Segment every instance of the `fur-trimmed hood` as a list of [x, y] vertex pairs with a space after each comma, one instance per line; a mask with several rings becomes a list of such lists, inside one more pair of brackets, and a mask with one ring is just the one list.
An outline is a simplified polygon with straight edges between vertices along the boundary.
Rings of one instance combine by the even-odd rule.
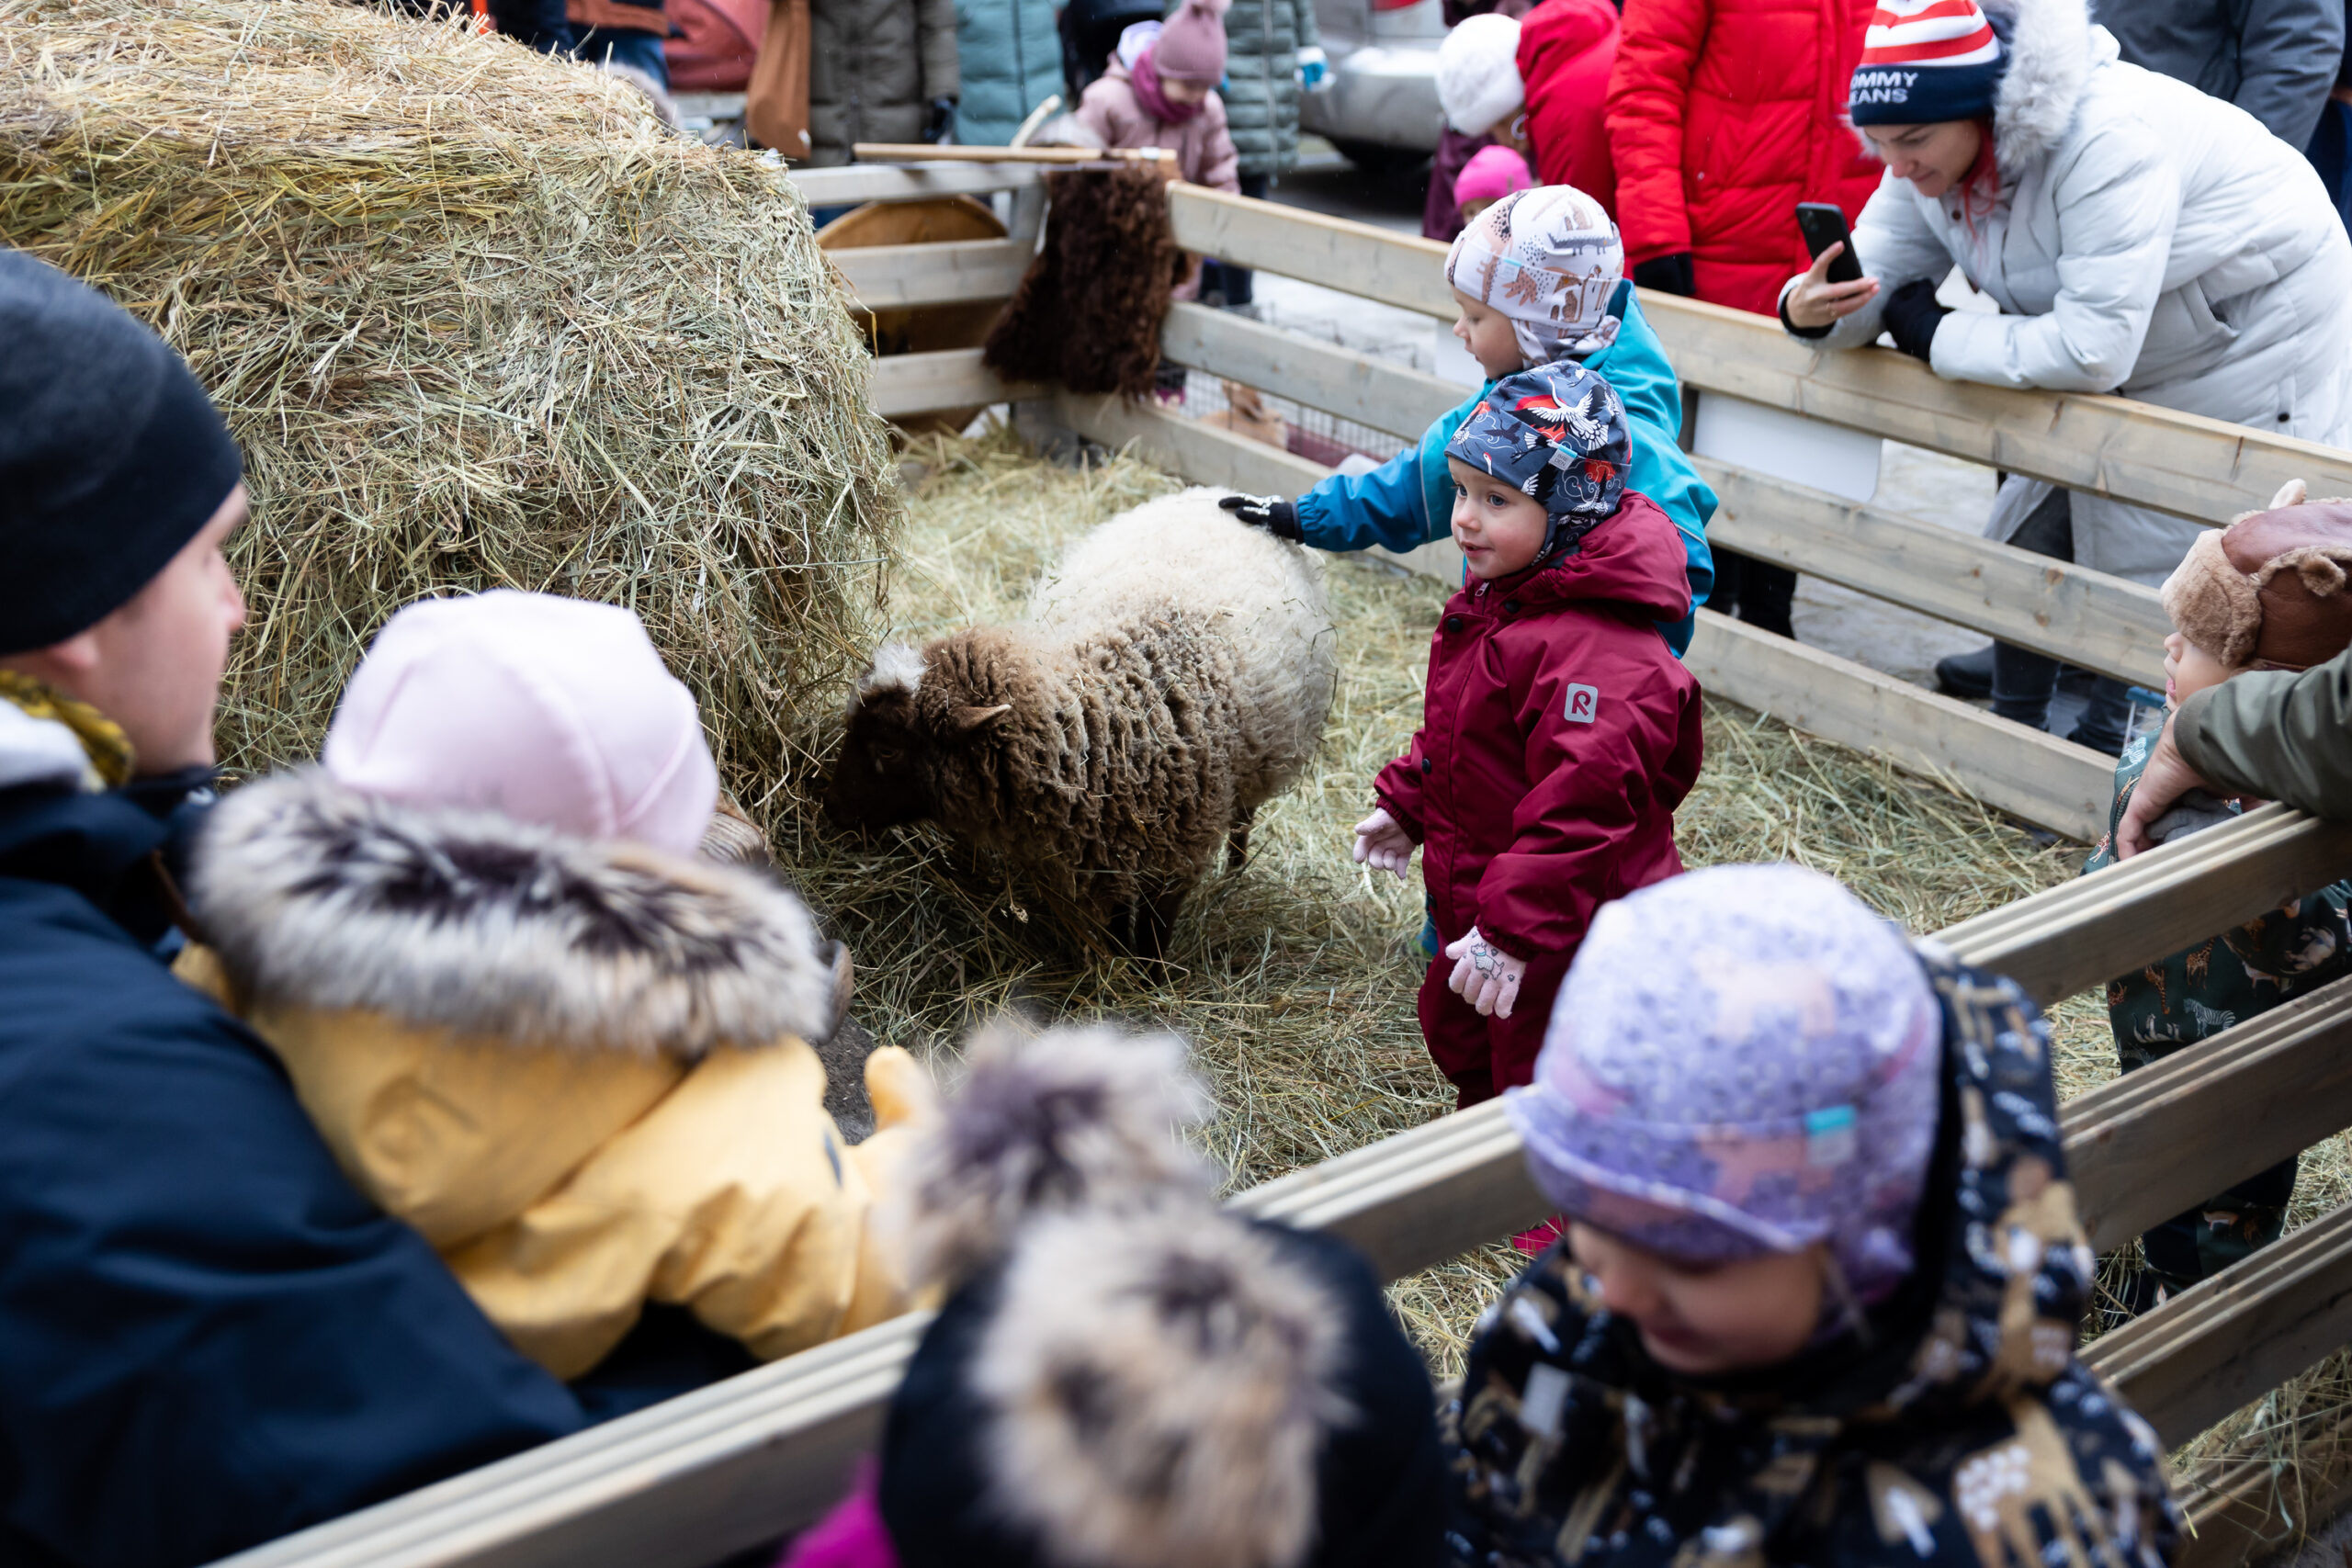
[[2093, 67], [2119, 54], [2112, 37], [2093, 25], [2086, 0], [1983, 0], [1986, 17], [2007, 43], [2010, 59], [1996, 93], [1994, 114], [1996, 160], [2003, 171], [2016, 170], [2052, 151], [2071, 128]]
[[[2006, 178], [2054, 149], [2071, 128], [2093, 67], [2120, 53], [2111, 36], [2093, 24], [2086, 0], [1980, 0], [1981, 7], [2007, 51], [2007, 62], [1996, 94], [1993, 116], [1996, 160]], [[1856, 133], [1865, 151], [1877, 157], [1877, 146], [1858, 130]]]
[[412, 1025], [537, 1044], [562, 1044], [697, 1059], [719, 1043], [758, 1047], [785, 1036], [823, 1040], [835, 1025], [831, 967], [809, 912], [788, 890], [752, 872], [673, 858], [634, 844], [590, 842], [480, 810], [422, 810], [360, 795], [311, 768], [260, 780], [230, 795], [213, 810], [192, 859], [189, 902], [239, 1003], [245, 1005], [375, 1012]]

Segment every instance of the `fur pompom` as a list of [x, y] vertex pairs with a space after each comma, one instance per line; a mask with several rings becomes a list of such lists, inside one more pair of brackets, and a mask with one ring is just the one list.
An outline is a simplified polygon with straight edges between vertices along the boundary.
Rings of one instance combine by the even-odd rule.
[[1072, 1562], [1118, 1562], [1133, 1568], [1294, 1568], [1315, 1544], [1318, 1509], [1317, 1465], [1326, 1432], [1355, 1416], [1334, 1384], [1344, 1352], [1342, 1311], [1319, 1280], [1244, 1222], [1186, 1203], [1124, 1213], [1088, 1213], [1042, 1220], [1023, 1234], [1007, 1265], [1001, 1299], [972, 1367], [972, 1388], [989, 1408], [991, 1429], [980, 1443], [995, 1506]]
[[1206, 1201], [1216, 1186], [1214, 1168], [1182, 1142], [1181, 1131], [1206, 1120], [1209, 1097], [1186, 1067], [1187, 1047], [1172, 1034], [1129, 1036], [1109, 1026], [1064, 1027], [1034, 1035], [1010, 1021], [979, 1030], [967, 1046], [967, 1077], [941, 1119], [926, 1129], [910, 1156], [896, 1200], [905, 1206], [898, 1220], [910, 1249], [911, 1279], [952, 1285], [1001, 1256], [1016, 1231], [1034, 1217], [1085, 1207], [1118, 1211], [1172, 1193]]
[[211, 811], [196, 849], [189, 888], [194, 912], [240, 999], [258, 1005], [379, 1012], [404, 1022], [533, 1043], [658, 1052], [695, 1060], [718, 1043], [760, 1047], [788, 1034], [820, 1042], [833, 1030], [834, 963], [806, 907], [776, 882], [749, 870], [670, 857], [635, 844], [592, 842], [482, 810], [413, 808], [360, 795], [311, 768], [261, 779], [230, 794]]

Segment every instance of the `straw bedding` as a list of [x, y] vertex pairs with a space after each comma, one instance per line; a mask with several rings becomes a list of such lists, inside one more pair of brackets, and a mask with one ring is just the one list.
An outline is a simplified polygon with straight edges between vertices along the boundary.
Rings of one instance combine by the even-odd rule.
[[[968, 1021], [999, 1007], [1163, 1022], [1193, 1039], [1220, 1107], [1207, 1137], [1238, 1188], [1351, 1149], [1451, 1110], [1452, 1091], [1426, 1057], [1413, 1016], [1420, 886], [1367, 875], [1349, 862], [1350, 828], [1368, 808], [1371, 777], [1406, 745], [1419, 718], [1428, 632], [1447, 592], [1442, 585], [1360, 562], [1334, 559], [1329, 578], [1342, 665], [1323, 749], [1300, 788], [1261, 810], [1246, 871], [1212, 878], [1185, 906], [1166, 975], [1071, 949], [1050, 922], [929, 829], [896, 830], [871, 842], [836, 836], [796, 813], [780, 824], [777, 852], [858, 954], [860, 1011], [878, 1037], [944, 1059]], [[1731, 705], [1709, 704], [1707, 769], [1678, 819], [1678, 839], [1690, 863], [1792, 858], [1832, 874], [1914, 931], [1931, 931], [2069, 878], [2081, 863], [2080, 846], [2048, 847], [1973, 803]], [[914, 448], [905, 558], [889, 604], [893, 634], [918, 640], [958, 626], [1018, 615], [1035, 578], [1071, 536], [1175, 482], [1130, 458], [1080, 470], [1038, 464], [1001, 433], [975, 442], [933, 441]], [[1457, 1371], [1463, 1336], [1516, 1255], [1496, 1247], [1400, 1283], [1395, 1299], [1441, 1371]], [[2112, 1071], [2103, 1012], [2085, 1000], [2061, 1010], [2071, 1073], [2085, 1086]]]
[[517, 585], [630, 604], [699, 696], [729, 781], [757, 802], [798, 767], [792, 741], [866, 648], [899, 516], [887, 434], [864, 406], [865, 359], [797, 195], [753, 159], [669, 135], [633, 89], [588, 68], [544, 60], [504, 40], [320, 0], [0, 0], [0, 237], [87, 279], [156, 326], [214, 393], [244, 452], [255, 517], [232, 547], [253, 610], [223, 704], [223, 760], [247, 771], [312, 754], [352, 661], [390, 611], [422, 594]]

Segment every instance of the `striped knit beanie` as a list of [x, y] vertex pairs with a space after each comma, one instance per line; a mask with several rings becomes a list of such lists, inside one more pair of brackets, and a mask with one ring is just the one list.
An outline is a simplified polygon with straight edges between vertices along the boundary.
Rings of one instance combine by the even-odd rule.
[[1991, 115], [2009, 51], [1976, 0], [1879, 0], [1869, 26], [1860, 60], [1851, 78], [1849, 108], [1853, 125], [1912, 124], [1974, 119]]

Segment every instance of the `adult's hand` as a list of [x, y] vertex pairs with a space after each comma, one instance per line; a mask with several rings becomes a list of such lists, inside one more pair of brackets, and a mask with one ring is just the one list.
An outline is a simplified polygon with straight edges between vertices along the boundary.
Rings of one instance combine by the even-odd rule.
[[1879, 291], [1880, 282], [1872, 276], [1844, 283], [1832, 283], [1827, 278], [1828, 268], [1846, 248], [1841, 240], [1824, 251], [1782, 299], [1781, 310], [1792, 326], [1809, 331], [1824, 330], [1866, 305]]
[[1952, 312], [1936, 299], [1936, 282], [1925, 278], [1913, 280], [1894, 290], [1883, 310], [1883, 322], [1898, 350], [1926, 362], [1931, 362], [1932, 343], [1942, 320]]
[[1634, 265], [1632, 276], [1636, 288], [1688, 298], [1695, 297], [1695, 276], [1693, 256], [1689, 251], [1652, 257]]
[[1462, 939], [1445, 947], [1444, 953], [1457, 961], [1449, 979], [1449, 987], [1476, 1008], [1482, 1016], [1510, 1017], [1528, 962], [1504, 953], [1487, 941], [1475, 926]]
[[1367, 864], [1374, 870], [1392, 872], [1400, 881], [1406, 878], [1416, 845], [1409, 833], [1384, 808], [1376, 807], [1370, 817], [1356, 825], [1352, 859], [1355, 863]]
[[2201, 788], [2219, 794], [2185, 761], [2173, 741], [2176, 715], [2168, 715], [2115, 833], [2115, 851], [2120, 861], [2155, 846], [2149, 837], [2149, 829], [2188, 790]]

